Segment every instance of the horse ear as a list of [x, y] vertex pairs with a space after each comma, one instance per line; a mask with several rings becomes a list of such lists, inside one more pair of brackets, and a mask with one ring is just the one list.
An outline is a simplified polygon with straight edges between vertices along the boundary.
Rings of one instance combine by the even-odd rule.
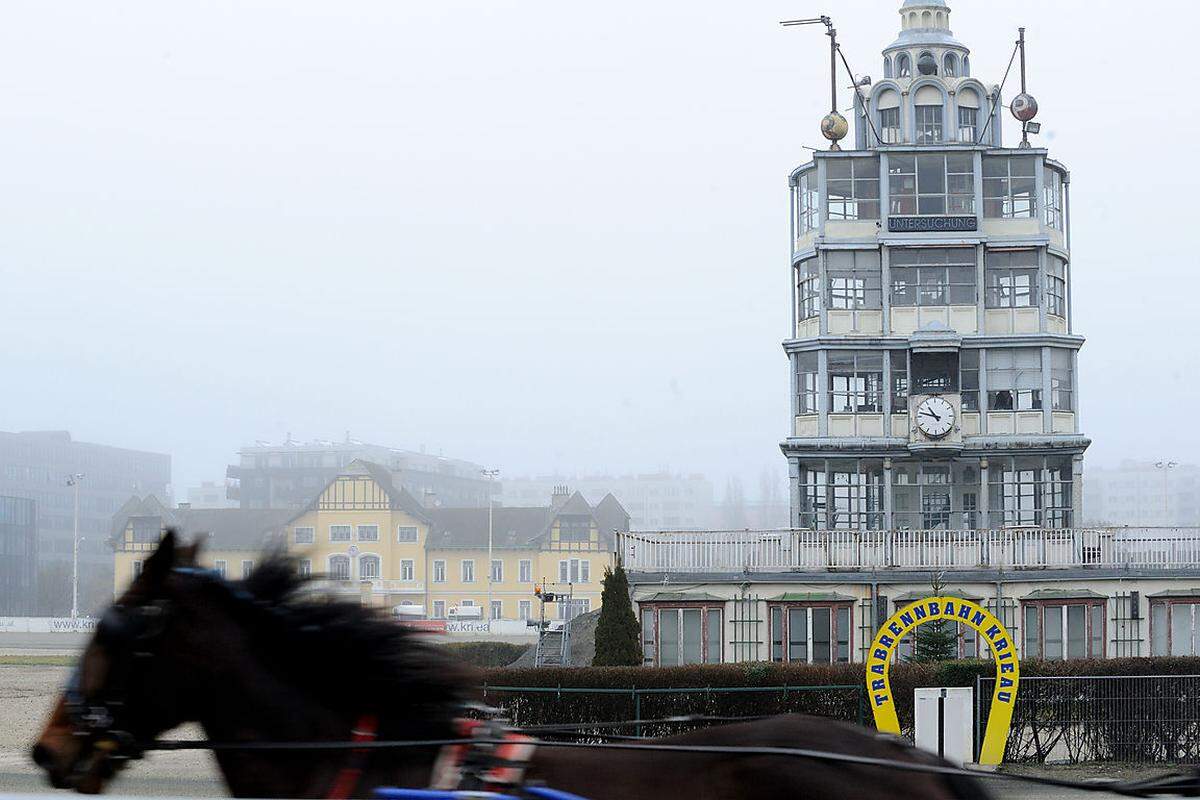
[[177, 565], [184, 566], [197, 566], [199, 554], [203, 545], [204, 537], [198, 537], [189, 545], [183, 546], [178, 548], [176, 559]]
[[174, 529], [168, 529], [162, 539], [157, 549], [145, 562], [142, 573], [143, 577], [151, 583], [161, 582], [175, 565], [177, 556], [177, 537]]

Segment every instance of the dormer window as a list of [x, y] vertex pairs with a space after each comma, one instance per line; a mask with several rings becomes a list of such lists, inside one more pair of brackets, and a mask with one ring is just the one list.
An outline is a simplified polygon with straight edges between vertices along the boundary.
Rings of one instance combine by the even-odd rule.
[[892, 62], [891, 58], [885, 57], [884, 62], [884, 78], [893, 78]]
[[970, 65], [969, 56], [963, 56], [963, 64], [962, 73], [964, 77], [969, 77], [971, 73], [970, 69]]
[[896, 69], [897, 77], [902, 78], [907, 78], [911, 77], [911, 65], [909, 56], [903, 52], [902, 54], [898, 55], [896, 61]]
[[920, 54], [917, 63], [918, 72], [922, 75], [937, 75], [938, 71], [938, 66], [937, 61], [933, 54], [929, 51], [925, 51]]
[[952, 53], [947, 53], [943, 60], [943, 75], [946, 77], [958, 77], [958, 63], [957, 56]]

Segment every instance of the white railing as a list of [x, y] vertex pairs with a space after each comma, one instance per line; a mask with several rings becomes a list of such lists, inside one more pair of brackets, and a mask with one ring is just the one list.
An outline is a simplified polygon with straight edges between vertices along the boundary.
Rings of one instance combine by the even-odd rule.
[[617, 551], [627, 570], [647, 572], [737, 572], [886, 569], [1036, 569], [1081, 567], [1174, 569], [1200, 567], [1200, 528], [1121, 528], [958, 530], [883, 530], [869, 531], [774, 529], [768, 530], [635, 532], [618, 534]]

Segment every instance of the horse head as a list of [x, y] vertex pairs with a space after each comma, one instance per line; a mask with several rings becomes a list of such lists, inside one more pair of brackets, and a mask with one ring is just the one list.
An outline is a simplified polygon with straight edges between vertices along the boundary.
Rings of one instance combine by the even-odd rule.
[[178, 546], [174, 532], [168, 531], [134, 583], [103, 615], [32, 750], [33, 760], [46, 771], [51, 782], [56, 788], [71, 788], [84, 793], [99, 793], [117, 770], [142, 753], [142, 745], [181, 721], [186, 699], [174, 655], [182, 627], [175, 609], [180, 593], [174, 575], [179, 568], [195, 567], [196, 547]]

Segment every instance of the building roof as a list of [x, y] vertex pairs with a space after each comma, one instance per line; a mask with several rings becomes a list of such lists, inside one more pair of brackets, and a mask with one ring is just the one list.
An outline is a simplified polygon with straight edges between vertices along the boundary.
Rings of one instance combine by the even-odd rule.
[[630, 524], [630, 516], [628, 512], [612, 493], [608, 493], [591, 511], [598, 523], [602, 533], [610, 533], [614, 530], [624, 532], [629, 530]]
[[[430, 548], [484, 548], [488, 547], [489, 513], [488, 508], [434, 508], [426, 512], [432, 521], [432, 530], [428, 540]], [[492, 511], [492, 543], [494, 548], [509, 549], [527, 549], [549, 529], [554, 516], [549, 507], [511, 507], [497, 506]]]
[[359, 459], [351, 463], [347, 470], [352, 470], [356, 466], [360, 467], [385, 490], [394, 509], [400, 510], [420, 520], [430, 522], [426, 510], [416, 498], [404, 488], [396, 484], [394, 480], [394, 474], [385, 466], [372, 462]]
[[851, 596], [835, 592], [788, 592], [767, 599], [771, 601], [786, 602], [853, 602], [855, 598]]
[[1065, 599], [1089, 599], [1093, 598], [1100, 599], [1107, 596], [1091, 590], [1079, 588], [1081, 589], [1046, 589], [1036, 590], [1023, 596], [1021, 600], [1042, 600]]
[[160, 527], [176, 529], [187, 540], [202, 540], [205, 547], [217, 550], [261, 550], [271, 534], [281, 529], [291, 518], [294, 512], [284, 509], [197, 509], [187, 508], [167, 509], [153, 494], [143, 498], [131, 497], [113, 517], [111, 543], [118, 544], [132, 518], [157, 519]]

